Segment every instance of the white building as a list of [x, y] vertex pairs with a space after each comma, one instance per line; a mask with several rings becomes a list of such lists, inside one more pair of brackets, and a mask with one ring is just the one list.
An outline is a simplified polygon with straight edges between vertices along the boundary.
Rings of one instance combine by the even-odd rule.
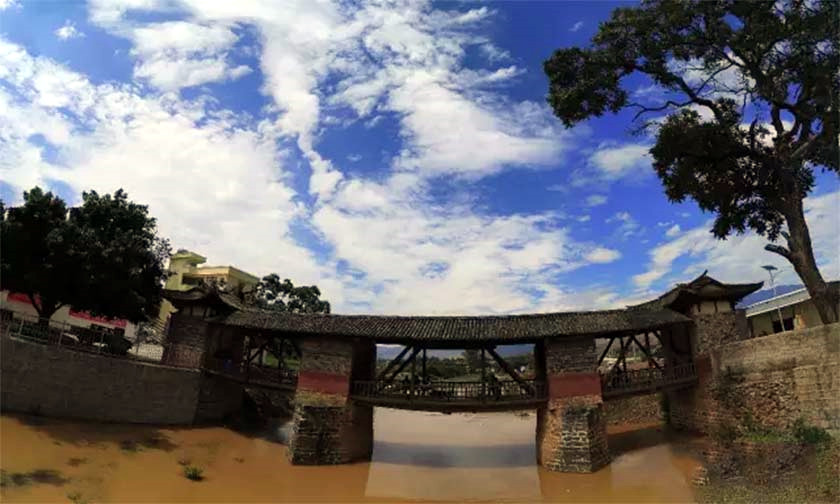
[[[806, 288], [796, 290], [754, 303], [745, 308], [749, 328], [752, 337], [758, 337], [779, 332], [821, 325], [821, 320]], [[836, 290], [840, 288], [840, 281], [829, 282], [829, 288]]]

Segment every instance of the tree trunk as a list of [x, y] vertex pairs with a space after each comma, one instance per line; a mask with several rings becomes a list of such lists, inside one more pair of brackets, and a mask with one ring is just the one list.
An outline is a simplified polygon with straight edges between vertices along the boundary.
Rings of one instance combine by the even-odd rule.
[[784, 212], [789, 234], [785, 236], [788, 244], [788, 249], [775, 245], [768, 245], [764, 247], [769, 251], [774, 252], [786, 258], [792, 265], [807, 289], [823, 324], [838, 322], [838, 297], [836, 292], [830, 291], [819, 271], [815, 260], [809, 231], [804, 214], [802, 198], [796, 198]]

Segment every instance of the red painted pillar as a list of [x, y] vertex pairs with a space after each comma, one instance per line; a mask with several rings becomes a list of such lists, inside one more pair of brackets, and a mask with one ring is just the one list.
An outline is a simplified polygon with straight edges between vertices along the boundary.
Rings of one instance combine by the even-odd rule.
[[538, 463], [551, 470], [565, 472], [594, 472], [609, 462], [605, 421], [602, 402], [600, 377], [597, 371], [597, 357], [594, 340], [589, 338], [559, 338], [546, 340], [543, 345], [544, 364], [548, 388], [549, 403], [538, 411], [537, 428], [537, 441]]
[[318, 337], [304, 339], [300, 344], [302, 354], [295, 400], [295, 409], [288, 453], [292, 464], [313, 465], [340, 464], [360, 460], [369, 460], [372, 453], [373, 431], [373, 412], [371, 407], [355, 404], [350, 397], [352, 378], [372, 380], [375, 363], [375, 346], [372, 341]]

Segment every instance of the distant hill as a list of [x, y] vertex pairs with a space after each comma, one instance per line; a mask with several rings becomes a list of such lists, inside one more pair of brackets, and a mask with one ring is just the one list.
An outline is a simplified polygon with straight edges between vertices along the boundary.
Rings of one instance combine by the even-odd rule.
[[[773, 289], [767, 288], [755, 292], [747, 296], [736, 305], [736, 308], [744, 308], [755, 303], [774, 297]], [[805, 287], [801, 284], [789, 284], [785, 285], [776, 286], [776, 295], [782, 295]]]

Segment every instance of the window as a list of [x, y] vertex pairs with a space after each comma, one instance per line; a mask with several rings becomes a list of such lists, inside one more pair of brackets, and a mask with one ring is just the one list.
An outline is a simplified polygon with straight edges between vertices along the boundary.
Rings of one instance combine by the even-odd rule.
[[[783, 318], [784, 327], [784, 331], [789, 331], [793, 330], [794, 326], [794, 321], [793, 317]], [[778, 320], [773, 320], [773, 329], [774, 333], [782, 332], [782, 326]]]

